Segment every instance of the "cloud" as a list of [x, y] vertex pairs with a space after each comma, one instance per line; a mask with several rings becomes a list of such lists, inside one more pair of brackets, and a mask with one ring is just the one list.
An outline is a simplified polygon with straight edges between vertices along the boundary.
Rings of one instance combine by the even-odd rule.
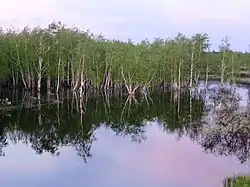
[[250, 28], [250, 12], [247, 10], [250, 5], [250, 1], [246, 0], [216, 0], [147, 0], [128, 0], [124, 1], [106, 0], [105, 1], [99, 0], [45, 0], [41, 1], [23, 0], [10, 0], [1, 2], [0, 11], [0, 26], [7, 27], [11, 26], [21, 28], [27, 25], [34, 26], [39, 25], [43, 27], [47, 25], [54, 20], [59, 20], [70, 26], [76, 26], [86, 30], [88, 29], [97, 34], [101, 33], [109, 38], [113, 38], [125, 40], [131, 38], [136, 41], [146, 38], [163, 37], [163, 38], [175, 35], [179, 32], [186, 34], [190, 34], [200, 32], [204, 32], [208, 33], [214, 43], [213, 48], [217, 48], [220, 41], [226, 34], [234, 43], [233, 48], [240, 50], [248, 49], [248, 45], [245, 39], [248, 35]]
[[215, 23], [229, 21], [245, 21], [249, 14], [247, 7], [250, 5], [250, 1], [244, 0], [235, 1], [233, 0], [223, 0], [217, 1], [213, 0], [209, 1], [203, 0], [187, 0], [183, 1], [177, 0], [144, 0], [128, 0], [119, 2], [114, 0], [108, 0], [104, 1], [98, 0], [73, 0], [69, 1], [63, 0], [45, 0], [41, 1], [23, 0], [9, 0], [1, 2], [0, 13], [0, 21], [10, 23], [14, 20], [20, 24], [27, 24], [31, 22], [37, 22], [38, 20], [42, 23], [49, 22], [50, 20], [57, 19], [68, 22], [70, 25], [74, 24], [83, 26], [100, 24], [105, 26], [105, 23], [123, 23], [126, 21], [132, 23], [151, 23], [155, 22], [165, 24], [171, 22], [173, 22], [178, 25], [188, 24], [199, 21], [211, 21]]

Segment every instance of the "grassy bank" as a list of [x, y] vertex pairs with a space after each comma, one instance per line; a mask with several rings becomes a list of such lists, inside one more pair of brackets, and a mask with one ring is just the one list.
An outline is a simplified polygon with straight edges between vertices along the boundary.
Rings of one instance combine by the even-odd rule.
[[235, 178], [228, 178], [224, 181], [225, 183], [224, 182], [224, 187], [250, 187], [250, 176], [239, 176]]
[[242, 177], [238, 177], [234, 180], [233, 185], [235, 187], [250, 187], [250, 176], [240, 176]]

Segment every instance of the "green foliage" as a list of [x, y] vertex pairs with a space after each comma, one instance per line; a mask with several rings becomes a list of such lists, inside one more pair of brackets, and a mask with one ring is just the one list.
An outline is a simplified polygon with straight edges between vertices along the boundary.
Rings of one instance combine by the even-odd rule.
[[238, 176], [240, 177], [236, 177], [233, 181], [233, 187], [250, 187], [250, 176]]
[[[222, 76], [221, 69], [226, 71], [222, 73], [225, 78], [229, 78], [240, 72], [243, 66], [249, 67], [249, 53], [244, 53], [234, 52], [230, 50], [230, 44], [227, 36], [223, 39], [218, 52], [208, 52], [210, 45], [208, 35], [201, 33], [188, 37], [180, 33], [175, 38], [163, 39], [157, 38], [151, 42], [144, 40], [137, 44], [130, 40], [126, 42], [114, 40], [108, 40], [101, 36], [94, 35], [88, 31], [83, 31], [77, 28], [68, 28], [60, 22], [53, 22], [43, 29], [37, 27], [33, 29], [26, 27], [20, 32], [14, 30], [0, 31], [0, 82], [11, 82], [16, 85], [19, 82], [29, 82], [30, 76], [37, 76], [39, 58], [43, 59], [41, 74], [44, 77], [48, 76], [55, 80], [59, 75], [62, 80], [68, 75], [72, 81], [77, 82], [82, 71], [84, 75], [84, 80], [89, 80], [94, 86], [99, 87], [104, 83], [106, 78], [109, 77], [110, 84], [124, 84], [125, 77], [129, 85], [150, 86], [164, 82], [175, 82], [179, 79], [184, 82], [193, 79], [199, 78], [199, 74], [204, 75], [207, 67], [207, 61], [210, 70], [210, 74]], [[192, 68], [193, 74], [189, 75]], [[123, 69], [124, 78], [121, 76]]]

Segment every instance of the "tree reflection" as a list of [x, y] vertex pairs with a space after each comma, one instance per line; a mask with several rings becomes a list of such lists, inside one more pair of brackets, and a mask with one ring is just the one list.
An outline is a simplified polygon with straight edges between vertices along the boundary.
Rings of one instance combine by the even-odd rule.
[[[30, 106], [24, 110], [25, 107], [16, 108], [9, 111], [10, 116], [0, 119], [1, 126], [3, 130], [0, 133], [1, 138], [2, 136], [0, 150], [6, 146], [6, 136], [11, 143], [22, 142], [28, 144], [39, 154], [46, 152], [56, 155], [60, 155], [60, 147], [65, 146], [73, 147], [76, 151], [78, 155], [82, 157], [86, 161], [88, 157], [91, 157], [91, 145], [96, 140], [94, 131], [102, 126], [112, 129], [117, 135], [122, 136], [130, 137], [133, 142], [141, 143], [146, 139], [145, 132], [148, 121], [161, 121], [165, 124], [171, 124], [164, 127], [166, 131], [174, 132], [182, 129], [184, 124], [188, 122], [189, 110], [185, 110], [189, 107], [189, 102], [186, 92], [178, 96], [176, 100], [169, 97], [174, 93], [160, 93], [154, 92], [151, 96], [154, 102], [150, 102], [146, 99], [138, 100], [133, 96], [126, 97], [122, 95], [112, 95], [112, 93], [102, 93], [92, 97], [88, 97], [87, 94], [79, 98], [74, 92], [69, 98], [69, 93], [66, 93], [67, 96], [65, 100], [59, 100], [58, 94], [54, 99], [50, 97], [50, 103], [42, 100], [41, 96], [36, 99], [37, 102], [27, 105], [23, 102], [24, 106]], [[203, 101], [195, 99], [193, 102], [197, 109], [202, 111]], [[201, 118], [203, 113], [192, 113], [193, 119]]]
[[227, 156], [236, 156], [240, 161], [242, 163], [246, 162], [250, 156], [249, 152], [250, 146], [250, 125], [249, 127], [250, 117], [249, 112], [241, 112], [239, 109], [239, 102], [241, 98], [234, 87], [224, 88], [226, 87], [222, 87], [218, 89], [210, 89], [209, 94], [210, 105], [207, 118], [200, 123], [198, 129], [198, 133], [196, 137], [193, 137], [204, 149], [206, 152], [210, 152], [216, 155]]
[[77, 154], [86, 161], [91, 157], [91, 147], [93, 142], [96, 141], [95, 132], [101, 127], [109, 128], [118, 135], [130, 138], [133, 142], [140, 143], [146, 140], [146, 128], [149, 122], [158, 122], [161, 126], [164, 132], [177, 134], [180, 139], [183, 136], [188, 136], [194, 141], [198, 142], [206, 152], [210, 152], [217, 155], [235, 155], [243, 164], [249, 157], [250, 137], [249, 112], [239, 112], [239, 102], [240, 98], [235, 87], [222, 87], [205, 90], [198, 94], [191, 91], [183, 92], [153, 92], [145, 98], [145, 96], [125, 96], [111, 92], [104, 92], [99, 94], [96, 92], [90, 94], [86, 93], [79, 96], [75, 93], [66, 92], [66, 97], [62, 94], [56, 96], [55, 98], [51, 97], [45, 101], [40, 96], [36, 101], [31, 103], [24, 100], [22, 103], [24, 107], [17, 107], [13, 109], [5, 111], [9, 115], [1, 116], [0, 121], [1, 126], [0, 133], [0, 154], [4, 155], [3, 149], [9, 144], [6, 142], [16, 143], [21, 142], [29, 145], [39, 154], [46, 152], [56, 155], [60, 155], [60, 147], [66, 146], [74, 148]]

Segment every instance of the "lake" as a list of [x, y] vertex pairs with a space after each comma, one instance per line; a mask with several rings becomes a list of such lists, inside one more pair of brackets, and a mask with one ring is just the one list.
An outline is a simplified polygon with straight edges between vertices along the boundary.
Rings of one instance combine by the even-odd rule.
[[32, 96], [23, 92], [2, 92], [0, 98], [8, 97], [12, 102], [13, 106], [2, 106], [0, 112], [0, 176], [1, 186], [8, 187], [41, 187], [62, 187], [71, 186], [78, 187], [82, 186], [95, 187], [129, 187], [133, 186], [144, 187], [223, 187], [223, 181], [226, 177], [236, 175], [240, 173], [249, 173], [250, 143], [249, 109], [250, 105], [250, 87], [241, 85], [220, 87], [217, 82], [211, 82], [206, 90], [201, 82], [200, 88], [185, 92], [171, 92], [155, 91], [148, 95], [137, 95], [133, 97], [128, 97], [120, 93], [86, 93], [83, 99], [68, 91], [58, 96], [42, 97], [39, 102]]

